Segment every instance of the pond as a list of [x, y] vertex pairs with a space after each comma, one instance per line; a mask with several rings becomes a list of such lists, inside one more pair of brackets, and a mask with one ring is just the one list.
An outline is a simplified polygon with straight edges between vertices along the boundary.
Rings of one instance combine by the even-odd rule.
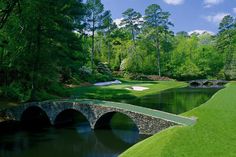
[[[116, 113], [113, 117], [110, 123], [110, 128], [102, 129], [92, 130], [89, 124], [84, 117], [80, 114], [76, 116], [76, 122], [71, 123], [59, 124], [53, 127], [45, 125], [40, 127], [33, 124], [17, 123], [15, 122], [4, 126], [12, 129], [1, 133], [0, 140], [0, 157], [53, 157], [51, 156], [61, 157], [115, 157], [139, 141], [149, 137], [144, 135], [139, 135], [137, 128], [131, 119], [121, 114]], [[34, 123], [40, 124], [39, 121]], [[14, 127], [17, 131], [13, 131]]]
[[187, 87], [183, 88], [177, 88], [166, 90], [156, 94], [152, 95], [145, 96], [140, 98], [131, 99], [115, 100], [122, 102], [145, 107], [159, 110], [167, 112], [176, 114], [180, 114], [190, 110], [204, 103], [212, 97], [220, 88], [194, 88]]
[[[32, 124], [24, 124], [23, 122], [19, 124], [8, 124], [3, 128], [13, 128], [10, 130], [0, 132], [0, 157], [50, 157], [54, 156], [59, 157], [115, 157], [139, 141], [149, 137], [147, 136], [139, 135], [137, 128], [133, 122], [127, 117], [121, 114], [115, 114], [109, 124], [109, 128], [103, 128], [96, 130], [91, 130], [89, 124], [82, 115], [76, 115], [72, 123], [60, 124], [54, 127], [50, 126], [45, 126], [40, 129]], [[183, 88], [177, 88], [164, 91], [163, 92], [135, 99], [124, 99], [118, 101], [129, 103], [160, 110], [178, 114], [185, 112], [194, 108], [207, 101], [213, 94], [220, 89], [205, 89]], [[70, 112], [67, 116], [73, 115]], [[38, 121], [36, 124], [40, 124]]]

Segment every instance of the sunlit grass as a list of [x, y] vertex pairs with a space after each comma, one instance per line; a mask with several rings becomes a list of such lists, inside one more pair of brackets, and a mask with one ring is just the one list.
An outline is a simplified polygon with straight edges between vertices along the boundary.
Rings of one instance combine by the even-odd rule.
[[[173, 88], [183, 87], [187, 86], [187, 83], [174, 81], [152, 81], [154, 82], [148, 81], [128, 81], [122, 80], [122, 84], [98, 87], [99, 86], [83, 87], [76, 88], [70, 89], [70, 90], [73, 96], [77, 98], [87, 98], [92, 99], [111, 100], [125, 98], [134, 98], [143, 96], [148, 95], [155, 94], [161, 91]], [[133, 86], [138, 86], [150, 88], [148, 90], [142, 91], [127, 90], [126, 88], [129, 88]]]
[[236, 90], [236, 83], [227, 84], [227, 88], [223, 89], [213, 96], [213, 98], [203, 105], [195, 109], [184, 114], [184, 115], [189, 116], [193, 116], [198, 118], [197, 124], [193, 126], [183, 127], [174, 127], [157, 134], [150, 138], [144, 141], [137, 144], [131, 148], [121, 155], [123, 157], [232, 157], [236, 156], [236, 96], [235, 98]]

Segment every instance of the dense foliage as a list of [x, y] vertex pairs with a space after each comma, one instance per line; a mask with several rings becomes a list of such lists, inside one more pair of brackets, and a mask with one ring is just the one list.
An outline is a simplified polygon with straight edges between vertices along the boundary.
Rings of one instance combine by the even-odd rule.
[[38, 1], [24, 0], [4, 0], [0, 2], [0, 96], [14, 98], [21, 101], [34, 100], [53, 98], [66, 95], [63, 89], [63, 84], [79, 83], [83, 81], [95, 82], [112, 79], [112, 71], [123, 71], [124, 73], [137, 73], [153, 75], [165, 76], [182, 80], [209, 78], [226, 79], [236, 79], [236, 25], [235, 18], [228, 15], [222, 21], [219, 26], [219, 33], [216, 35], [212, 35], [206, 32], [201, 34], [182, 32], [174, 34], [170, 29], [175, 26], [170, 21], [170, 13], [163, 11], [159, 5], [153, 4], [147, 7], [144, 15], [130, 8], [123, 12], [123, 18], [120, 25], [116, 25], [112, 20], [111, 12], [105, 10], [101, 0], [88, 0], [84, 3], [80, 0], [42, 0]]
[[[5, 24], [0, 32], [0, 41], [1, 45], [0, 49], [1, 59], [0, 67], [1, 91], [0, 95], [9, 96], [17, 99], [30, 100], [36, 100], [40, 97], [50, 96], [46, 93], [61, 95], [65, 95], [60, 88], [60, 82], [67, 81], [68, 77], [72, 77], [73, 73], [76, 73], [81, 66], [85, 64], [85, 58], [88, 56], [82, 53], [84, 53], [81, 40], [74, 31], [81, 28], [81, 20], [83, 17], [83, 5], [81, 2], [74, 0], [60, 0], [56, 1], [52, 0], [42, 0], [38, 1], [24, 0], [19, 2], [20, 12], [17, 8], [13, 9]], [[1, 5], [7, 7], [11, 1], [1, 1]]]
[[[236, 53], [235, 48], [235, 42], [236, 22], [234, 17], [226, 16], [219, 25], [219, 33], [215, 35], [205, 32], [201, 34], [194, 33], [190, 34], [183, 31], [175, 34], [170, 30], [174, 26], [169, 19], [170, 15], [168, 12], [163, 11], [159, 5], [154, 4], [147, 7], [144, 16], [130, 8], [123, 13], [123, 19], [120, 25], [113, 29], [109, 38], [111, 45], [107, 46], [106, 43], [107, 37], [102, 34], [97, 34], [96, 38], [99, 43], [99, 52], [103, 53], [96, 58], [103, 62], [108, 62], [107, 58], [111, 58], [109, 62], [110, 67], [113, 71], [117, 71], [121, 70], [127, 73], [137, 73], [148, 74], [171, 77], [180, 80], [203, 79], [226, 79], [231, 80], [236, 79], [235, 57]], [[111, 57], [107, 57], [108, 51]]]

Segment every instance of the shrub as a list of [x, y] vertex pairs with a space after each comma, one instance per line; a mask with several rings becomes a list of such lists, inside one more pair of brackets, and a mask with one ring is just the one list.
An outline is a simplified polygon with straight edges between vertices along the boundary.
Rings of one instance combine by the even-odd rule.
[[91, 77], [92, 73], [92, 69], [90, 67], [82, 66], [79, 70], [79, 74], [81, 79], [84, 79], [82, 80], [89, 78], [87, 77]]
[[97, 71], [102, 74], [108, 75], [112, 75], [112, 73], [107, 64], [102, 64], [104, 63], [99, 62], [97, 66]]
[[225, 75], [223, 68], [217, 75], [217, 77], [216, 75], [217, 79], [224, 80], [225, 78], [226, 80]]
[[157, 75], [148, 75], [137, 73], [131, 73], [125, 72], [123, 75], [124, 78], [134, 80], [149, 81], [160, 81], [160, 80], [165, 81], [174, 80], [167, 77], [161, 77]]
[[22, 86], [23, 85], [17, 82], [13, 82], [8, 86], [3, 86], [1, 89], [1, 96], [13, 99], [14, 100], [20, 101], [24, 101], [28, 99], [29, 99], [30, 93], [30, 91], [29, 90], [25, 90]]
[[95, 82], [104, 82], [113, 80], [113, 77], [111, 75], [107, 75], [103, 74], [97, 72], [97, 73], [94, 74], [94, 78]]

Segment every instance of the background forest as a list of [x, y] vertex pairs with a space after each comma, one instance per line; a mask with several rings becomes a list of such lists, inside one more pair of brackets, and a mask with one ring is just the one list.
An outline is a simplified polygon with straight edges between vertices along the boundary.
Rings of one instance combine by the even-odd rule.
[[185, 31], [174, 33], [171, 29], [175, 26], [170, 20], [170, 13], [162, 10], [160, 6], [156, 4], [151, 5], [146, 8], [144, 15], [130, 8], [123, 12], [123, 18], [120, 24], [114, 23], [110, 11], [104, 10], [104, 7], [100, 0], [87, 0], [85, 3], [80, 0], [40, 0], [36, 1], [28, 0], [0, 0], [0, 97], [9, 98], [19, 101], [27, 101], [40, 100], [66, 96], [68, 94], [64, 88], [64, 84], [79, 84], [82, 82], [92, 82], [112, 80], [114, 76], [128, 77], [134, 79], [141, 79], [146, 75], [158, 75], [158, 78], [167, 77], [179, 80], [206, 79], [224, 79], [231, 80], [236, 79], [236, 22], [235, 17], [228, 15], [224, 17], [219, 26], [219, 32], [215, 35], [206, 32], [202, 34], [193, 33], [189, 34]]

